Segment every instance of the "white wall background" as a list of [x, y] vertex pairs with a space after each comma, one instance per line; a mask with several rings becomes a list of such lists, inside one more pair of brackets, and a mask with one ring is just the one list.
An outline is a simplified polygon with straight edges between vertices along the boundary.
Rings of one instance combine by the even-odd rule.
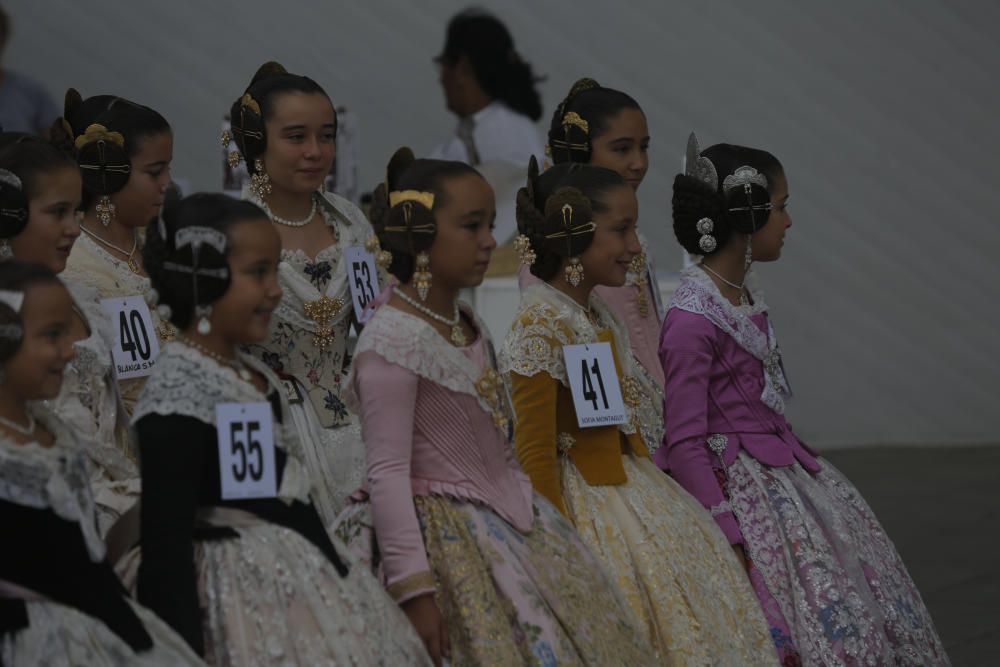
[[[697, 129], [704, 145], [727, 140], [767, 148], [783, 160], [791, 186], [794, 224], [781, 262], [761, 270], [797, 397], [789, 413], [799, 432], [816, 444], [1000, 442], [1000, 314], [1000, 123], [999, 50], [1000, 5], [992, 1], [864, 0], [777, 2], [635, 0], [631, 1], [483, 2], [509, 24], [521, 53], [549, 78], [542, 86], [547, 116], [575, 78], [586, 75], [630, 93], [645, 107], [653, 138], [652, 167], [640, 194], [642, 221], [662, 268], [677, 268], [680, 254], [670, 231], [669, 189], [688, 131]], [[202, 189], [219, 188], [219, 120], [262, 61], [276, 58], [292, 71], [310, 75], [361, 117], [362, 181], [371, 189], [393, 149], [404, 143], [424, 152], [452, 131], [431, 59], [441, 48], [447, 18], [466, 4], [442, 0], [361, 2], [141, 0], [16, 0], [4, 3], [16, 23], [5, 64], [44, 80], [58, 100], [71, 84], [86, 95], [115, 92], [161, 110], [176, 130], [174, 173]]]

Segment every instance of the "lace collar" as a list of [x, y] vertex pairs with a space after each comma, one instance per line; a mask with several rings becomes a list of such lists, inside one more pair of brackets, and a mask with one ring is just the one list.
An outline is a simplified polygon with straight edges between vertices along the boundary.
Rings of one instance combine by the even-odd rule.
[[[180, 415], [190, 417], [216, 428], [216, 405], [220, 403], [242, 403], [267, 402], [269, 398], [252, 383], [244, 379], [231, 367], [221, 365], [193, 348], [180, 342], [170, 342], [162, 348], [156, 366], [137, 402], [132, 418], [133, 426], [146, 415]], [[267, 366], [251, 356], [240, 353], [240, 361], [265, 377], [270, 390], [276, 391], [279, 397], [283, 422], [274, 422], [275, 446], [285, 451], [288, 456], [279, 491], [279, 497], [307, 499], [311, 485], [304, 467], [300, 441], [282, 384]]]
[[86, 251], [80, 259], [84, 261], [80, 267], [80, 271], [73, 271], [71, 266], [69, 271], [74, 281], [82, 277], [84, 283], [92, 286], [102, 295], [111, 294], [111, 285], [102, 285], [99, 280], [100, 273], [106, 273], [118, 287], [116, 291], [131, 295], [132, 294], [145, 296], [150, 288], [150, 278], [135, 273], [129, 268], [127, 263], [113, 255], [86, 234], [82, 234], [74, 245], [74, 252], [78, 249]]
[[[487, 368], [481, 368], [458, 348], [446, 341], [442, 335], [423, 319], [386, 304], [380, 306], [362, 332], [354, 352], [355, 357], [366, 351], [372, 351], [391, 363], [402, 367], [421, 377], [457, 393], [462, 393], [476, 398], [483, 410], [492, 415], [498, 427], [507, 437], [506, 422], [511, 414], [509, 399], [495, 368], [496, 362], [492, 342], [485, 326], [466, 304], [460, 303], [461, 310], [474, 324], [481, 338], [475, 344], [485, 345], [490, 362]], [[355, 371], [353, 365], [344, 386], [343, 401], [354, 414], [360, 414], [360, 403], [354, 387]]]
[[543, 372], [570, 388], [561, 346], [598, 342], [599, 330], [611, 330], [617, 359], [621, 366], [622, 390], [631, 419], [618, 427], [626, 434], [638, 432], [651, 452], [661, 445], [664, 427], [662, 415], [663, 393], [645, 370], [633, 358], [627, 331], [600, 297], [592, 291], [588, 301], [590, 313], [567, 295], [544, 282], [524, 288], [517, 317], [501, 348], [499, 363], [500, 371], [505, 377], [515, 373], [528, 377]]
[[55, 442], [51, 447], [43, 447], [37, 443], [17, 444], [0, 435], [0, 499], [35, 509], [49, 509], [59, 517], [78, 524], [89, 555], [93, 562], [100, 562], [105, 557], [105, 546], [98, 532], [88, 470], [86, 446], [77, 439], [72, 430], [41, 404], [32, 404], [29, 409], [39, 423], [54, 436]]
[[706, 272], [695, 264], [683, 271], [680, 285], [673, 295], [668, 310], [672, 308], [702, 315], [728, 335], [744, 350], [762, 362], [764, 387], [761, 396], [762, 402], [779, 414], [784, 414], [785, 401], [791, 394], [781, 360], [780, 353], [771, 323], [767, 319], [767, 333], [763, 332], [752, 320], [753, 316], [767, 313], [767, 307], [762, 293], [757, 286], [755, 274], [751, 270], [746, 285], [754, 303], [744, 306], [735, 305], [723, 296]]

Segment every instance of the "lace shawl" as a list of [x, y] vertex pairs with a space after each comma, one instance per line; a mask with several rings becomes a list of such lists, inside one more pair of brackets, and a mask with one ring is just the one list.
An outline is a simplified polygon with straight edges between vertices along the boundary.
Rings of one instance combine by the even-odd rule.
[[[241, 378], [234, 368], [221, 365], [193, 348], [180, 342], [171, 342], [162, 347], [154, 373], [150, 377], [133, 413], [132, 425], [148, 414], [188, 416], [216, 428], [216, 405], [220, 403], [244, 403], [267, 402], [268, 398], [251, 383]], [[304, 465], [299, 438], [292, 423], [290, 409], [281, 384], [273, 373], [261, 362], [248, 355], [241, 354], [240, 359], [246, 366], [262, 374], [266, 379], [270, 389], [278, 392], [284, 423], [274, 422], [275, 446], [285, 451], [288, 456], [280, 484], [278, 496], [287, 502], [296, 499], [308, 502], [311, 483]]]
[[784, 414], [785, 401], [791, 394], [781, 361], [780, 351], [769, 319], [766, 334], [751, 320], [752, 316], [768, 312], [762, 292], [757, 288], [755, 275], [751, 271], [747, 285], [754, 303], [746, 306], [736, 306], [722, 296], [714, 282], [697, 264], [683, 270], [680, 285], [672, 297], [668, 310], [674, 308], [704, 316], [717, 327], [733, 338], [740, 347], [763, 363], [763, 390], [761, 396], [762, 402], [779, 414]]
[[650, 453], [661, 445], [664, 428], [662, 407], [663, 394], [649, 375], [635, 360], [632, 354], [627, 331], [599, 296], [591, 292], [589, 301], [590, 309], [597, 315], [597, 324], [591, 322], [583, 308], [569, 297], [546, 283], [542, 282], [523, 289], [518, 313], [501, 349], [499, 360], [500, 372], [507, 378], [513, 373], [529, 377], [544, 371], [568, 389], [569, 383], [561, 348], [566, 345], [597, 343], [599, 330], [610, 329], [615, 342], [617, 358], [622, 367], [621, 377], [634, 379], [639, 385], [639, 403], [635, 407], [625, 402], [630, 419], [619, 427], [624, 434], [636, 433], [635, 423], [639, 424], [639, 432]]
[[36, 443], [18, 444], [0, 435], [0, 499], [35, 509], [49, 509], [61, 518], [78, 524], [92, 562], [100, 562], [105, 557], [105, 545], [98, 532], [93, 499], [90, 486], [86, 446], [77, 439], [73, 431], [41, 404], [32, 404], [29, 409], [39, 423], [53, 435], [55, 442], [51, 447], [43, 447]]
[[[430, 325], [422, 319], [388, 305], [382, 305], [366, 325], [357, 343], [354, 354], [355, 358], [363, 352], [372, 351], [391, 363], [402, 367], [423, 378], [453, 391], [474, 397], [485, 412], [492, 415], [494, 410], [477, 387], [477, 382], [483, 377], [483, 371], [459, 349], [449, 343]], [[360, 401], [355, 389], [355, 370], [353, 365], [344, 386], [344, 401], [354, 414], [360, 414]], [[460, 303], [461, 309], [474, 323], [494, 363], [495, 359], [492, 342], [485, 326], [466, 304]], [[508, 420], [511, 415], [510, 403], [505, 388], [501, 388], [501, 411]]]

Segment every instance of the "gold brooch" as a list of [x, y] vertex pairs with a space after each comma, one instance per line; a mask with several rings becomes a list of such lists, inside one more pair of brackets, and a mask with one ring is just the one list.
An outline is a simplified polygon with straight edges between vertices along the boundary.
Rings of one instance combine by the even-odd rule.
[[475, 383], [477, 391], [489, 408], [495, 424], [502, 432], [507, 433], [508, 429], [508, 420], [503, 410], [500, 396], [503, 383], [500, 375], [492, 368], [487, 368]]
[[332, 328], [329, 326], [331, 319], [340, 313], [344, 305], [343, 299], [337, 298], [332, 299], [324, 294], [320, 299], [304, 303], [304, 315], [314, 321], [318, 329], [314, 336], [313, 343], [319, 350], [324, 351], [332, 342], [334, 337]]

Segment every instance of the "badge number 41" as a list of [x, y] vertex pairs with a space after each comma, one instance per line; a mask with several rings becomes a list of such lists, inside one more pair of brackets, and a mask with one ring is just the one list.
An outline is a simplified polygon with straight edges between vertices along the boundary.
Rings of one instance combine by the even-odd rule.
[[151, 374], [159, 353], [159, 345], [149, 308], [142, 296], [135, 295], [122, 298], [109, 298], [101, 301], [102, 308], [109, 316], [115, 336], [112, 353], [118, 379], [124, 379], [147, 376]]
[[363, 247], [353, 246], [347, 249], [345, 253], [349, 286], [352, 297], [355, 314], [359, 323], [367, 323], [374, 311], [366, 309], [379, 293], [378, 277], [374, 255]]
[[620, 387], [616, 368], [610, 344], [605, 341], [591, 344], [563, 346], [565, 364], [579, 427], [583, 428], [622, 424], [628, 420]]
[[257, 403], [226, 403], [216, 405], [221, 496], [225, 500], [234, 500], [256, 498], [271, 498], [277, 496], [277, 481], [271, 405], [265, 402]]

